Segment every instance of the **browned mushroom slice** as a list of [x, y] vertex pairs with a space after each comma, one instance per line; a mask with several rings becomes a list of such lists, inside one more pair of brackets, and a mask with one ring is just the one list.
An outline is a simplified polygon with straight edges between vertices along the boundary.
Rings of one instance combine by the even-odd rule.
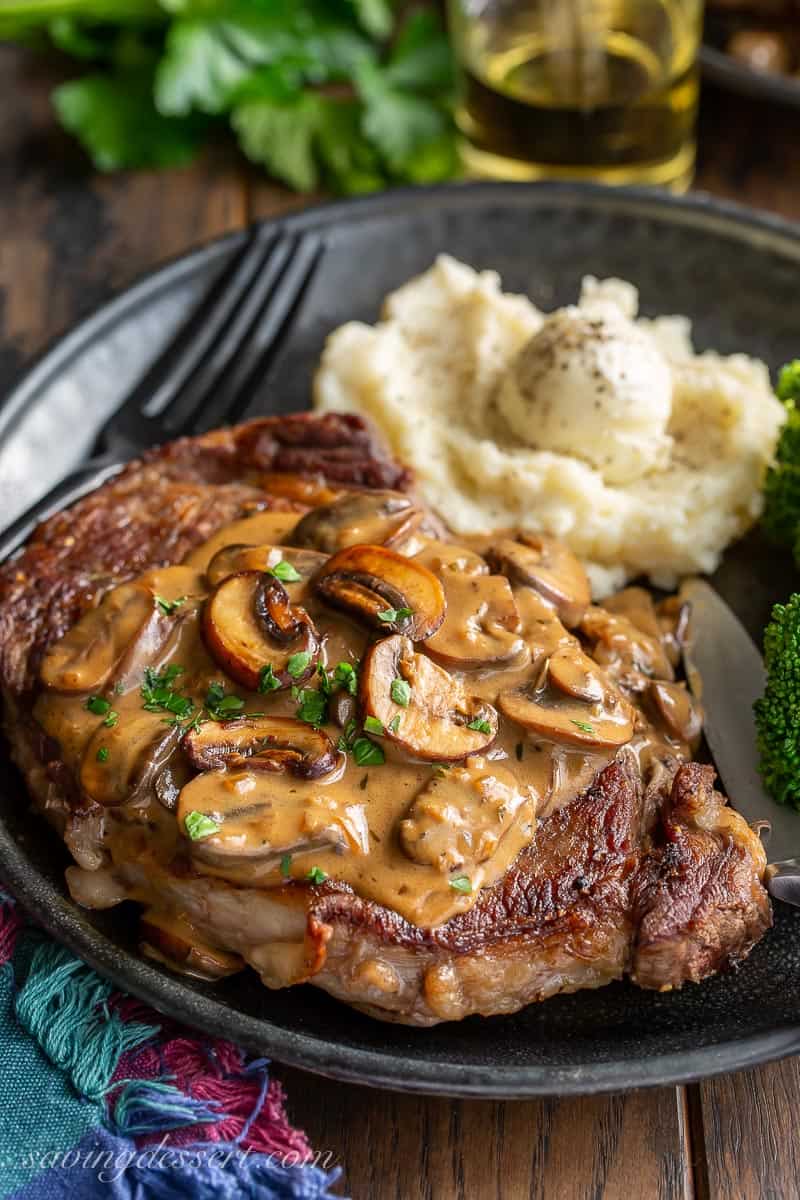
[[613, 678], [632, 691], [640, 692], [648, 688], [650, 678], [674, 679], [674, 671], [660, 636], [652, 636], [644, 632], [626, 616], [591, 605], [580, 622], [580, 630], [593, 644], [591, 650], [592, 656]]
[[137, 800], [151, 787], [177, 745], [181, 732], [177, 725], [166, 724], [162, 713], [153, 713], [142, 710], [127, 714], [111, 728], [101, 721], [85, 749], [80, 768], [80, 784], [83, 791], [100, 805], [113, 806]]
[[601, 702], [609, 689], [608, 683], [595, 663], [575, 645], [557, 649], [550, 657], [547, 664], [547, 679], [556, 689], [565, 695], [590, 703]]
[[442, 623], [447, 608], [442, 583], [424, 566], [385, 547], [370, 545], [356, 545], [340, 551], [329, 559], [317, 575], [315, 581], [316, 590], [327, 603], [346, 612], [371, 627], [386, 633], [402, 633], [416, 642], [430, 637]]
[[447, 576], [444, 586], [447, 608], [445, 619], [437, 631], [425, 641], [426, 649], [446, 665], [466, 669], [500, 665], [512, 661], [525, 647], [524, 639], [519, 635], [520, 619], [509, 581], [501, 575], [452, 575]]
[[[362, 664], [360, 694], [365, 716], [374, 718], [382, 724], [386, 737], [417, 758], [430, 761], [457, 761], [487, 748], [497, 736], [498, 718], [494, 707], [467, 695], [462, 683], [423, 654], [415, 653], [411, 639], [397, 635], [376, 642], [368, 651]], [[398, 682], [408, 686], [399, 689]], [[407, 703], [397, 702], [398, 696]]]
[[519, 688], [503, 692], [497, 701], [501, 711], [512, 720], [539, 736], [556, 742], [579, 746], [613, 748], [626, 744], [633, 736], [636, 712], [592, 661], [576, 645], [558, 648], [548, 660], [546, 669], [533, 681]]
[[320, 655], [320, 642], [312, 621], [305, 609], [291, 604], [287, 593], [277, 579], [256, 571], [247, 571], [227, 578], [218, 585], [205, 604], [202, 628], [207, 648], [214, 659], [232, 678], [250, 690], [257, 691], [262, 670], [272, 668], [272, 676], [282, 688], [301, 683], [313, 673]]
[[661, 722], [666, 728], [670, 735], [691, 746], [698, 738], [702, 729], [702, 716], [685, 686], [681, 684], [662, 681], [652, 681], [650, 687], [650, 695]]
[[186, 732], [181, 745], [193, 765], [197, 770], [249, 768], [276, 771], [286, 770], [297, 776], [308, 778], [318, 778], [331, 772], [342, 759], [326, 734], [306, 723], [290, 718], [259, 717], [250, 719], [245, 718], [224, 722], [208, 722]]
[[501, 842], [515, 825], [521, 822], [524, 842], [532, 840], [534, 829], [534, 801], [519, 788], [512, 772], [479, 756], [468, 760], [463, 767], [454, 767], [433, 777], [416, 797], [400, 827], [400, 841], [407, 856], [419, 864], [433, 867], [444, 874], [459, 870], [468, 871], [492, 858], [499, 849]]
[[360, 544], [402, 546], [420, 525], [423, 513], [407, 495], [391, 491], [348, 492], [332, 503], [315, 508], [300, 520], [288, 541], [300, 547], [309, 547], [327, 554], [334, 554], [343, 549]]
[[210, 865], [225, 868], [255, 868], [258, 875], [273, 871], [284, 857], [331, 849], [340, 852], [367, 853], [369, 837], [363, 807], [354, 802], [349, 788], [337, 793], [334, 785], [300, 781], [285, 773], [267, 776], [256, 770], [234, 771], [204, 771], [182, 788], [176, 816], [180, 830], [188, 838], [193, 858]]
[[165, 628], [162, 614], [149, 587], [140, 581], [117, 587], [107, 594], [98, 607], [89, 611], [48, 651], [41, 666], [40, 677], [45, 686], [67, 692], [98, 691], [103, 687], [130, 644], [139, 636], [148, 637]]
[[[206, 574], [209, 583], [213, 588], [228, 576], [248, 571], [272, 572], [277, 567], [277, 577], [290, 588], [292, 584], [306, 582], [325, 562], [326, 556], [315, 551], [290, 547], [266, 545], [255, 546], [240, 544], [235, 544], [221, 548], [209, 563]], [[288, 564], [294, 571], [286, 571], [281, 568], [282, 563]], [[299, 581], [293, 578], [294, 573], [300, 576]], [[284, 575], [291, 578], [282, 578], [282, 570]]]
[[536, 697], [523, 688], [501, 693], [497, 704], [505, 715], [523, 727], [545, 739], [577, 746], [614, 748], [624, 745], [632, 739], [634, 728], [634, 714], [624, 700], [620, 699], [611, 707], [597, 705], [589, 708], [584, 704], [564, 698], [556, 700]]
[[444, 581], [453, 574], [468, 576], [489, 574], [489, 566], [479, 554], [461, 546], [436, 540], [427, 540], [413, 557], [415, 561], [425, 566]]
[[554, 607], [563, 623], [570, 628], [577, 625], [590, 602], [591, 594], [588, 579], [580, 562], [566, 546], [555, 538], [538, 534], [520, 534], [516, 540], [502, 538], [487, 551], [486, 557], [491, 567], [505, 575], [514, 583], [533, 588]]
[[238, 955], [203, 943], [198, 937], [197, 931], [183, 918], [151, 908], [146, 910], [142, 915], [139, 928], [141, 952], [183, 973], [208, 980], [218, 980], [239, 972], [245, 965], [244, 960]]
[[220, 530], [198, 546], [185, 557], [184, 564], [192, 566], [203, 573], [212, 559], [223, 548], [232, 544], [259, 545], [283, 545], [297, 522], [299, 513], [294, 508], [290, 511], [261, 511], [223, 526]]

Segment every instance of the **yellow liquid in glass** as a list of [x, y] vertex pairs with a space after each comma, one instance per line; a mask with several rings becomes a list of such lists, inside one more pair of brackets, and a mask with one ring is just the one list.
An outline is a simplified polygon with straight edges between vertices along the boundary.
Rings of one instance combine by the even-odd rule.
[[[696, 56], [700, 12], [699, 5], [653, 0], [606, 5], [596, 32], [575, 40], [575, 28], [564, 31], [558, 20], [543, 22], [539, 5], [497, 5], [501, 11], [489, 26], [465, 17], [458, 0], [453, 0], [450, 19], [462, 65], [462, 97], [457, 119], [462, 135], [465, 164], [471, 173], [503, 179], [586, 179], [619, 184], [665, 185], [675, 190], [686, 189], [692, 177], [695, 155], [694, 129], [698, 96]], [[506, 9], [508, 20], [504, 26], [500, 18]]]

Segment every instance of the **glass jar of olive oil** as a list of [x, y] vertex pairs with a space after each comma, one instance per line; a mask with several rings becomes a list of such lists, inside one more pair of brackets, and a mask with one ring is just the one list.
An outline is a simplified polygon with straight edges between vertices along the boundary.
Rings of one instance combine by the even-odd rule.
[[458, 115], [465, 166], [470, 174], [503, 179], [586, 179], [612, 184], [662, 185], [678, 191], [687, 189], [693, 175], [695, 156], [695, 127], [699, 87], [697, 59], [702, 27], [702, 0], [448, 0], [450, 29], [461, 71], [461, 98]]

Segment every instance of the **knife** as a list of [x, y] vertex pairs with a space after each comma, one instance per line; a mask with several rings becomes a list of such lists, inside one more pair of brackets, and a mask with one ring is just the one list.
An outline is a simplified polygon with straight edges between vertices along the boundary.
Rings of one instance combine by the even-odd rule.
[[680, 596], [690, 604], [689, 630], [683, 656], [690, 688], [704, 707], [704, 734], [732, 805], [750, 824], [767, 820], [770, 829], [763, 834], [770, 865], [767, 869], [767, 887], [773, 897], [800, 907], [800, 812], [772, 800], [759, 775], [753, 702], [764, 694], [766, 676], [762, 657], [741, 622], [718, 593], [703, 580], [689, 580], [681, 587]]

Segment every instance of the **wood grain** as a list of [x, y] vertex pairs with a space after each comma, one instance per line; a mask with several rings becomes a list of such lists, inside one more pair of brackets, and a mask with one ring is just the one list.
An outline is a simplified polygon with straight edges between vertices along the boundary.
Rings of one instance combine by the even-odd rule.
[[355, 1200], [416, 1200], [587, 1200], [601, 1196], [611, 1200], [627, 1200], [640, 1196], [652, 1200], [674, 1200], [692, 1195], [691, 1172], [683, 1127], [682, 1096], [673, 1088], [610, 1097], [501, 1103], [423, 1098], [328, 1083], [297, 1071], [276, 1067], [275, 1072], [286, 1084], [291, 1119], [306, 1129], [317, 1150], [333, 1149], [346, 1172], [341, 1189]]
[[698, 1086], [702, 1118], [709, 1195], [715, 1200], [789, 1200], [800, 1195], [800, 1147], [797, 1136], [797, 1122], [800, 1109], [800, 1060], [792, 1058], [757, 1069], [704, 1082]]
[[760, 103], [706, 86], [703, 93], [699, 130], [699, 157], [695, 188], [794, 219], [800, 219], [800, 156], [797, 152], [800, 111]]
[[[286, 1081], [292, 1118], [306, 1127], [316, 1148], [328, 1151], [347, 1171], [340, 1190], [358, 1200], [585, 1200], [631, 1200], [696, 1196], [703, 1200], [755, 1200], [799, 1196], [799, 1154], [792, 1124], [800, 1106], [800, 1066], [795, 1060], [686, 1089], [673, 1088], [606, 1098], [518, 1103], [457, 1102], [389, 1094], [334, 1083], [277, 1067], [276, 1074]], [[296, 196], [243, 164], [234, 150], [217, 149], [191, 170], [97, 177], [76, 148], [55, 126], [48, 98], [60, 68], [24, 51], [0, 46], [0, 384], [4, 384], [46, 340], [159, 261], [257, 217], [275, 216], [319, 198]], [[703, 98], [697, 187], [791, 217], [800, 218], [800, 155], [797, 151], [798, 115], [706, 89]]]
[[56, 128], [48, 95], [61, 76], [58, 65], [31, 53], [0, 46], [0, 74], [4, 90], [0, 107], [0, 230], [12, 232], [3, 237], [0, 258], [0, 373], [5, 380], [48, 340], [158, 262], [241, 225], [246, 221], [247, 196], [235, 153], [210, 153], [200, 164], [186, 170], [156, 174], [149, 172], [97, 175], [72, 141]]

